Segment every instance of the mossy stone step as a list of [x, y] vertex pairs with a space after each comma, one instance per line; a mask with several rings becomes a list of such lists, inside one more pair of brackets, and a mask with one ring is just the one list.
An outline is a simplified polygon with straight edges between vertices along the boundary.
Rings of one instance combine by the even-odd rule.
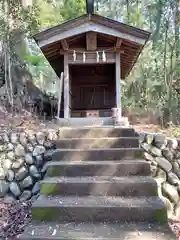
[[68, 196], [86, 196], [90, 195], [97, 196], [110, 196], [133, 197], [144, 197], [157, 196], [157, 184], [155, 180], [150, 177], [109, 177], [61, 177], [45, 178], [41, 183], [41, 192], [40, 190], [41, 195], [46, 195], [59, 196], [57, 195]]
[[56, 148], [73, 149], [81, 149], [100, 148], [130, 148], [130, 147], [134, 148], [138, 148], [139, 146], [139, 139], [135, 137], [113, 137], [99, 138], [95, 137], [97, 138], [62, 138], [56, 141], [55, 140], [55, 144]]
[[64, 197], [60, 196], [56, 197], [48, 196], [40, 196], [37, 201], [33, 203], [32, 210], [32, 219], [46, 221], [46, 220], [63, 222], [70, 221], [81, 221], [85, 222], [92, 221], [97, 222], [102, 221], [117, 222], [115, 221], [126, 222], [137, 221], [141, 222], [145, 221], [152, 222], [167, 222], [167, 215], [165, 207], [162, 201], [157, 197], [139, 198], [105, 197], [93, 196], [81, 197], [77, 196], [73, 197]]
[[90, 161], [119, 160], [142, 159], [144, 156], [143, 150], [139, 148], [98, 148], [92, 149], [58, 149], [53, 152], [52, 156], [52, 160], [55, 161]]
[[105, 161], [59, 161], [54, 162], [54, 161], [46, 163], [43, 170], [44, 172], [47, 171], [46, 173], [46, 177], [57, 177], [62, 176], [66, 177], [91, 176], [108, 176], [112, 177], [114, 176], [118, 177], [123, 176], [146, 176], [150, 175], [150, 166], [148, 162], [144, 160], [131, 160], [111, 161], [107, 161], [103, 160]]
[[59, 137], [62, 138], [94, 138], [113, 137], [135, 137], [136, 135], [135, 131], [133, 128], [117, 127], [92, 127], [70, 128], [64, 128], [66, 127], [59, 129]]

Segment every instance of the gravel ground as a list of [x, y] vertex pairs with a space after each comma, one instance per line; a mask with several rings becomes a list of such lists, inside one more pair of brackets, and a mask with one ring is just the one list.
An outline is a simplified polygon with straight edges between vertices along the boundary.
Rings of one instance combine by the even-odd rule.
[[3, 201], [0, 201], [0, 238], [4, 239], [13, 240], [14, 240], [17, 235], [23, 232], [24, 228], [31, 220], [31, 201], [22, 202], [18, 202], [11, 204], [4, 203]]
[[[0, 239], [9, 240], [15, 240], [18, 235], [23, 232], [24, 229], [26, 225], [28, 225], [31, 221], [31, 206], [32, 202], [30, 201], [22, 202], [18, 202], [11, 204], [4, 203], [3, 201], [0, 201]], [[177, 237], [178, 240], [180, 240], [180, 219], [179, 221], [175, 219], [169, 219], [169, 225]]]

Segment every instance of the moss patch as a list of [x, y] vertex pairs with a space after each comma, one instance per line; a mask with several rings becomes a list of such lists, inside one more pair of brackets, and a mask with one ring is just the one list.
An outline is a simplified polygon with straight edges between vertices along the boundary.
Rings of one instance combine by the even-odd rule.
[[46, 221], [57, 220], [58, 214], [57, 208], [49, 208], [43, 207], [41, 208], [32, 208], [32, 219], [35, 220]]
[[167, 223], [168, 219], [167, 218], [167, 210], [164, 208], [160, 208], [162, 209], [156, 209], [154, 219], [155, 221], [161, 224]]
[[57, 190], [56, 186], [58, 186], [54, 183], [50, 184], [52, 183], [42, 183], [41, 185], [40, 194], [43, 195], [47, 195], [45, 196], [51, 195], [52, 196], [56, 195]]
[[139, 150], [135, 152], [135, 159], [144, 159], [144, 154], [143, 150]]
[[60, 174], [60, 169], [57, 167], [49, 167], [47, 171], [46, 176], [53, 177], [59, 176]]

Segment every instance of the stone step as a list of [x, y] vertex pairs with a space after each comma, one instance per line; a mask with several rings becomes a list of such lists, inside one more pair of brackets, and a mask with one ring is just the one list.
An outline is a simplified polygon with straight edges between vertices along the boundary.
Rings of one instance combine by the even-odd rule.
[[118, 223], [112, 224], [107, 222], [95, 223], [90, 222], [88, 223], [80, 222], [82, 223], [69, 222], [65, 224], [60, 224], [56, 222], [44, 222], [46, 223], [38, 222], [32, 222], [25, 231], [18, 239], [23, 240], [43, 240], [41, 239], [48, 240], [176, 240], [175, 236], [172, 232], [167, 224], [160, 225], [158, 224], [138, 223], [122, 224]]
[[69, 161], [47, 162], [43, 169], [43, 172], [46, 172], [46, 176], [49, 177], [56, 177], [63, 176], [67, 177], [90, 176], [108, 176], [112, 177], [129, 176], [146, 176], [150, 175], [150, 166], [148, 162], [144, 160], [123, 160], [119, 161]]
[[135, 131], [133, 128], [112, 127], [111, 127], [82, 127], [78, 128], [62, 128], [59, 130], [59, 134], [60, 138], [95, 138], [112, 137], [132, 137], [136, 136]]
[[58, 140], [55, 143], [56, 148], [67, 149], [73, 149], [75, 148], [80, 149], [99, 148], [130, 148], [130, 147], [134, 148], [138, 148], [139, 146], [139, 139], [135, 137], [131, 137], [117, 138], [119, 137], [109, 138], [108, 137], [106, 138], [66, 138]]
[[55, 161], [86, 161], [91, 160], [95, 161], [114, 160], [138, 159], [144, 157], [143, 149], [137, 148], [94, 148], [90, 149], [58, 149], [53, 152], [52, 156], [52, 160]]
[[68, 221], [85, 221], [83, 222], [92, 221], [107, 221], [114, 222], [118, 221], [122, 222], [138, 221], [161, 222], [167, 221], [167, 216], [165, 207], [162, 201], [158, 197], [142, 198], [137, 198], [107, 197], [97, 197], [93, 196], [81, 197], [77, 196], [73, 197], [64, 197], [60, 196], [56, 197], [48, 196], [40, 196], [37, 201], [34, 202], [32, 206], [32, 220], [53, 221], [65, 222]]
[[[59, 127], [83, 127], [81, 126], [88, 127], [105, 127], [103, 126], [112, 127], [114, 124], [114, 119], [113, 121], [112, 117], [76, 117], [72, 117], [67, 119], [63, 118], [57, 118], [56, 123]], [[129, 127], [129, 122], [127, 117], [121, 117], [120, 121], [118, 122], [118, 126], [125, 127]]]
[[96, 196], [110, 196], [133, 197], [144, 197], [157, 196], [157, 185], [155, 180], [151, 177], [74, 177], [70, 178], [66, 177], [54, 177], [52, 178], [45, 178], [41, 183], [41, 195], [49, 195], [56, 196], [60, 195], [65, 196], [70, 196], [74, 195], [83, 196], [91, 195]]

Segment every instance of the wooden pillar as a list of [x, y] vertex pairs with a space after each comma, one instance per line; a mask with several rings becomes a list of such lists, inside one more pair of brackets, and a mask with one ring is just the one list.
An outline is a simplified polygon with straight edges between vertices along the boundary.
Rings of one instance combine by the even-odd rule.
[[121, 108], [121, 88], [120, 84], [121, 74], [121, 66], [120, 61], [121, 63], [120, 59], [121, 55], [120, 57], [120, 52], [116, 52], [116, 106], [119, 110], [120, 114], [120, 116], [122, 115]]
[[68, 53], [65, 53], [64, 56], [64, 118], [68, 118], [70, 117], [69, 104], [69, 72], [68, 57]]

